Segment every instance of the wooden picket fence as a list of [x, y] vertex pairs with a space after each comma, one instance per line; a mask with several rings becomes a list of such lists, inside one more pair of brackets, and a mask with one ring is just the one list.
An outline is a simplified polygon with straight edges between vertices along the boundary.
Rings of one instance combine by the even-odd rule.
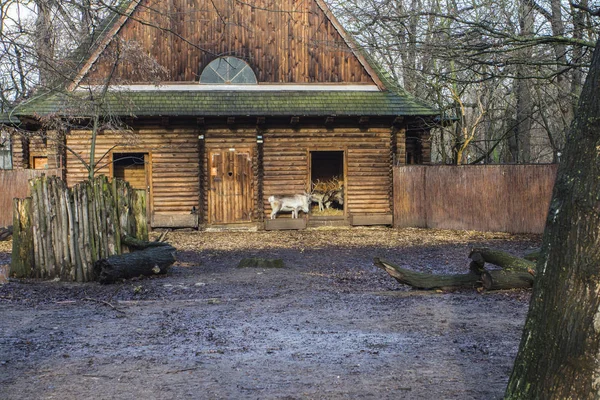
[[121, 236], [128, 235], [144, 240], [148, 238], [145, 191], [132, 189], [127, 182], [116, 179], [109, 181], [106, 176], [101, 175], [90, 181], [85, 181], [69, 189], [63, 180], [57, 177], [41, 177], [30, 181], [30, 197], [23, 199], [14, 199], [13, 240], [13, 250], [10, 276], [48, 279], [57, 278], [64, 280], [83, 282], [94, 280], [93, 266], [95, 261], [127, 251], [126, 247], [121, 245]]

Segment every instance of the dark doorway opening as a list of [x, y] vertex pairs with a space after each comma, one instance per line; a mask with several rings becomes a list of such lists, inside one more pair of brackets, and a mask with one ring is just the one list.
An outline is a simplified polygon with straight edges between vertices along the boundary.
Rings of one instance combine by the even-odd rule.
[[344, 184], [345, 180], [344, 171], [344, 151], [310, 151], [311, 173], [312, 210], [312, 214], [316, 216], [342, 216], [344, 213]]
[[148, 187], [146, 168], [148, 155], [145, 153], [113, 153], [113, 177], [125, 180], [135, 189], [141, 189], [146, 190]]

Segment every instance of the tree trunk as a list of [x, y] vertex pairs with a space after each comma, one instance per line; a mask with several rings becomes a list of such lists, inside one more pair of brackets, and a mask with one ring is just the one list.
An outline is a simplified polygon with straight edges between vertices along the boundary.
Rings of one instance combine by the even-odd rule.
[[491, 271], [484, 271], [481, 275], [481, 280], [483, 288], [487, 290], [498, 290], [519, 289], [532, 288], [534, 281], [534, 276], [527, 272], [517, 272], [501, 270], [495, 270]]
[[503, 251], [486, 248], [473, 248], [469, 256], [472, 260], [478, 262], [478, 263], [485, 262], [498, 266], [505, 270], [512, 271], [517, 271], [533, 273], [535, 269], [535, 263], [518, 257], [513, 256]]
[[52, 15], [52, 9], [51, 2], [47, 0], [34, 0], [37, 7], [37, 17], [35, 23], [34, 45], [37, 58], [37, 63], [39, 70], [40, 84], [44, 86], [48, 85], [53, 78], [54, 64], [55, 39], [53, 30]]
[[417, 289], [432, 290], [436, 289], [445, 290], [470, 289], [476, 288], [481, 286], [480, 275], [472, 273], [460, 274], [449, 274], [443, 275], [423, 273], [413, 271], [399, 267], [383, 259], [375, 258], [374, 264], [385, 271], [400, 283], [405, 284]]
[[[533, 52], [533, 47], [529, 46], [523, 46], [518, 52], [523, 62], [516, 65], [516, 78], [514, 82], [516, 101], [516, 124], [515, 131], [517, 147], [517, 152], [513, 156], [513, 160], [519, 163], [527, 163], [531, 161], [531, 132], [534, 109], [534, 104], [529, 85], [529, 77], [532, 76], [528, 62], [532, 58]], [[534, 13], [530, 0], [521, 0], [519, 3], [519, 21], [520, 31], [519, 35], [525, 40], [535, 36], [534, 25]]]
[[536, 281], [520, 347], [506, 392], [506, 399], [597, 399], [600, 388], [600, 237], [600, 98], [597, 94], [600, 87], [600, 39], [595, 49], [590, 70], [580, 98], [579, 108], [568, 138], [563, 160], [559, 168], [543, 237], [542, 256], [538, 261]]
[[94, 263], [94, 272], [99, 283], [113, 283], [120, 280], [143, 276], [148, 276], [167, 273], [168, 269], [176, 260], [174, 254], [176, 249], [168, 244], [164, 244], [156, 247], [149, 247], [143, 250], [125, 254], [112, 256], [99, 260]]

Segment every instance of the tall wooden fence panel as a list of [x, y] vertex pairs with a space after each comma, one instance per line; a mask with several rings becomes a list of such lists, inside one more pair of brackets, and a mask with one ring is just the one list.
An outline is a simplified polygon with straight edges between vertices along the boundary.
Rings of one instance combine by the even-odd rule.
[[8, 226], [13, 224], [13, 198], [23, 198], [29, 196], [29, 180], [43, 175], [50, 176], [60, 175], [61, 169], [44, 169], [40, 170], [26, 169], [17, 169], [13, 170], [0, 170], [0, 226]]
[[544, 227], [557, 169], [557, 165], [479, 165], [475, 166], [418, 166], [394, 167], [394, 226], [399, 227], [416, 227], [520, 233], [543, 233]]
[[95, 279], [93, 266], [96, 261], [113, 255], [120, 254], [125, 250], [121, 243], [121, 238], [125, 235], [133, 236], [139, 239], [147, 240], [148, 233], [147, 229], [145, 191], [132, 189], [127, 182], [115, 179], [111, 182], [104, 176], [98, 176], [92, 180], [83, 182], [69, 189], [61, 178], [54, 177], [42, 177], [31, 181], [31, 198], [14, 200], [14, 213], [13, 254], [10, 274], [18, 277], [53, 278], [75, 281], [90, 281]]

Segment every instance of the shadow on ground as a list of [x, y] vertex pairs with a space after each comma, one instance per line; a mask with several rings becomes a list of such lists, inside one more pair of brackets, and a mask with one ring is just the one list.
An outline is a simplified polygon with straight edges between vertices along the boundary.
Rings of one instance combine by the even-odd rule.
[[[445, 273], [466, 271], [469, 247], [487, 245], [521, 255], [537, 245], [539, 237], [440, 231], [373, 229], [358, 229], [293, 232], [194, 232], [170, 234], [169, 239], [179, 250], [178, 261], [168, 276], [111, 285], [13, 281], [0, 287], [0, 399], [138, 399], [202, 399], [501, 399], [511, 367], [527, 310], [528, 291], [481, 293], [467, 291], [448, 293], [414, 291], [401, 286], [371, 263], [375, 255], [419, 271]], [[287, 266], [283, 269], [236, 268], [243, 257], [282, 258]]]

